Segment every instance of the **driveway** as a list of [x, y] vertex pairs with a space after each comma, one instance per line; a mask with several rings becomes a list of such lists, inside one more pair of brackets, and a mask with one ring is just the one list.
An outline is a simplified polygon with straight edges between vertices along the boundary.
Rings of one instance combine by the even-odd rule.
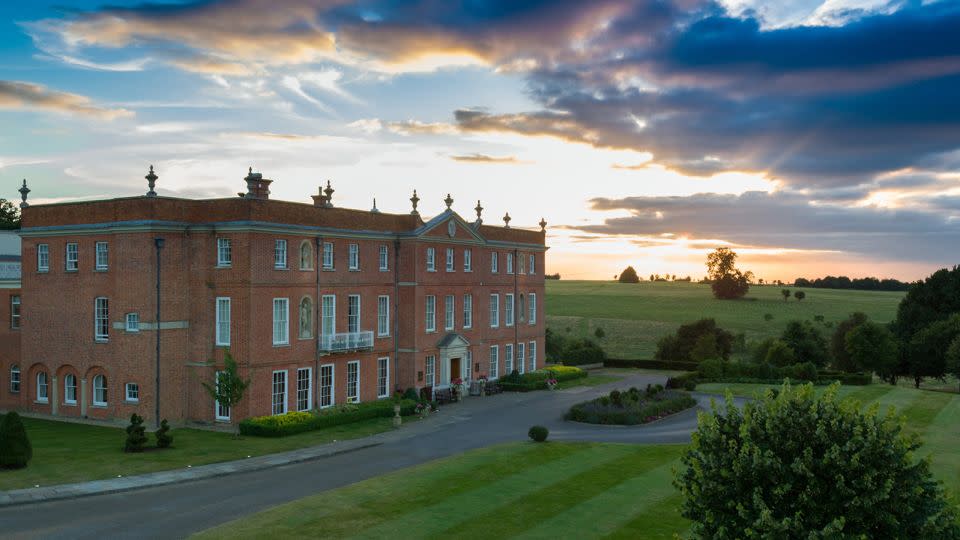
[[[181, 537], [283, 503], [407, 467], [474, 449], [500, 443], [526, 440], [528, 427], [535, 424], [548, 426], [551, 440], [651, 443], [685, 443], [696, 425], [696, 410], [689, 410], [649, 425], [628, 427], [598, 426], [563, 422], [562, 415], [571, 405], [617, 388], [623, 389], [665, 382], [665, 376], [643, 374], [626, 377], [617, 382], [595, 387], [581, 387], [555, 392], [512, 393], [471, 399], [444, 407], [428, 419], [378, 437], [383, 444], [314, 461], [298, 463], [264, 470], [121, 493], [0, 508], [0, 532], [7, 538], [161, 538]], [[709, 406], [709, 396], [697, 395], [701, 407]]]

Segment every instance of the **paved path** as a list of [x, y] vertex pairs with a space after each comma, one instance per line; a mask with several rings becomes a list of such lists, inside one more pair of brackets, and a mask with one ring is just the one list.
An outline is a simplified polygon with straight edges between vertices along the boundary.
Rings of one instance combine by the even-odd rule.
[[[648, 443], [687, 443], [696, 423], [696, 410], [690, 410], [646, 426], [624, 427], [598, 426], [563, 422], [562, 415], [571, 405], [615, 388], [644, 387], [649, 383], [664, 383], [664, 376], [635, 375], [598, 387], [579, 387], [563, 391], [510, 394], [471, 399], [445, 407], [425, 421], [410, 424], [399, 430], [363, 439], [292, 452], [287, 457], [297, 463], [185, 482], [186, 476], [177, 476], [173, 483], [138, 490], [0, 508], [0, 533], [6, 538], [178, 538], [269, 507], [427, 461], [498, 443], [525, 440], [528, 427], [537, 423], [549, 427], [551, 440], [575, 440]], [[218, 466], [237, 471], [248, 469], [242, 461]], [[709, 396], [697, 396], [702, 407], [709, 403]], [[164, 477], [179, 473], [155, 473]], [[262, 459], [284, 459], [266, 456]]]

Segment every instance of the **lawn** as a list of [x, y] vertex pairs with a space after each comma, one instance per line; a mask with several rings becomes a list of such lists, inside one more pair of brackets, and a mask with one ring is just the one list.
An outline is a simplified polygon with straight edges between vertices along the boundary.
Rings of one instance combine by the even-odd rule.
[[674, 531], [685, 531], [689, 525], [678, 514], [678, 498], [671, 484], [672, 470], [683, 448], [679, 445], [640, 446], [618, 444], [549, 442], [544, 444], [518, 443], [485, 448], [400, 471], [282, 505], [201, 533], [200, 538], [261, 538], [270, 537], [445, 538], [563, 538], [636, 538], [671, 537]]
[[[745, 300], [721, 301], [713, 298], [709, 286], [691, 283], [644, 282], [637, 284], [595, 281], [560, 281], [548, 280], [547, 285], [546, 311], [548, 327], [557, 332], [578, 336], [593, 336], [596, 327], [602, 327], [606, 335], [600, 342], [613, 358], [652, 358], [658, 338], [674, 331], [681, 324], [705, 317], [715, 318], [721, 327], [735, 333], [744, 333], [749, 341], [778, 335], [789, 321], [795, 319], [811, 320], [821, 314], [826, 322], [835, 323], [846, 318], [851, 312], [862, 311], [875, 321], [889, 323], [895, 316], [897, 307], [905, 293], [820, 289], [804, 289], [806, 299], [784, 301], [778, 286], [752, 286]], [[770, 321], [765, 320], [765, 314], [773, 315]], [[802, 290], [787, 286], [791, 290]]]
[[[33, 447], [33, 458], [27, 468], [18, 470], [0, 470], [0, 490], [59, 484], [133, 475], [245, 458], [290, 450], [342, 440], [363, 437], [392, 429], [391, 418], [381, 418], [280, 438], [266, 438], [246, 437], [236, 441], [230, 433], [191, 429], [175, 429], [171, 431], [175, 438], [173, 448], [165, 451], [150, 451], [140, 454], [127, 454], [121, 451], [126, 433], [121, 429], [31, 418], [22, 418]], [[149, 433], [150, 445], [155, 442], [153, 434]]]

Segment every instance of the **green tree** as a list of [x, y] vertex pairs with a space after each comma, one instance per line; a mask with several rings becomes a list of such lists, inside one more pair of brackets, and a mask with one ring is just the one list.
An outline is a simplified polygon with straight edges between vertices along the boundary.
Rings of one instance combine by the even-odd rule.
[[794, 291], [794, 296], [798, 301], [802, 301], [805, 297], [805, 292], [803, 291]]
[[719, 358], [729, 359], [733, 346], [733, 335], [729, 332], [718, 327], [714, 319], [702, 319], [695, 322], [681, 325], [676, 334], [665, 336], [658, 341], [655, 357], [660, 360], [671, 361], [690, 361], [692, 351], [703, 334], [713, 334], [715, 338], [716, 348]]
[[752, 272], [743, 273], [735, 267], [737, 254], [729, 248], [721, 247], [708, 255], [707, 261], [708, 275], [714, 296], [719, 299], [735, 299], [744, 297], [749, 289], [749, 282], [752, 277]]
[[0, 420], [0, 468], [24, 468], [32, 458], [32, 446], [25, 428], [20, 417], [16, 411], [9, 411]]
[[701, 362], [710, 359], [720, 359], [720, 354], [717, 345], [716, 335], [713, 333], [705, 333], [699, 337], [691, 350], [689, 355], [691, 360], [695, 362]]
[[[228, 349], [224, 356], [224, 369], [218, 372], [214, 384], [203, 382], [203, 386], [212, 399], [223, 407], [231, 409], [240, 402], [250, 382], [240, 377], [237, 364]], [[236, 428], [235, 437], [239, 437], [239, 422], [235, 422]]]
[[618, 279], [619, 283], [637, 283], [640, 281], [638, 275], [636, 271], [632, 266], [628, 266], [620, 275]]
[[825, 367], [829, 362], [829, 353], [826, 340], [818, 328], [808, 321], [795, 321], [789, 321], [783, 332], [780, 339], [789, 346], [796, 354], [798, 362], [811, 362], [819, 368]]
[[942, 378], [946, 374], [947, 366], [947, 360], [946, 353], [953, 340], [960, 335], [960, 312], [947, 319], [936, 321], [916, 332], [908, 345], [909, 351], [909, 373], [914, 379], [915, 385], [918, 389], [924, 377]]
[[960, 266], [955, 266], [951, 269], [941, 269], [934, 273], [923, 281], [912, 284], [898, 307], [897, 315], [891, 327], [900, 344], [900, 360], [897, 374], [913, 376], [916, 382], [915, 367], [924, 362], [913, 357], [921, 352], [909, 345], [914, 341], [914, 335], [935, 321], [943, 320], [960, 311]]
[[830, 347], [830, 351], [832, 355], [832, 364], [835, 369], [847, 372], [854, 372], [862, 370], [864, 368], [855, 364], [851, 359], [846, 347], [846, 338], [848, 333], [868, 320], [867, 315], [861, 312], [854, 312], [845, 320], [839, 323], [831, 337]]
[[769, 364], [779, 367], [784, 367], [793, 365], [797, 362], [796, 353], [788, 344], [780, 340], [774, 340], [767, 345], [764, 361]]
[[895, 383], [895, 371], [897, 366], [898, 354], [897, 344], [893, 335], [886, 327], [873, 322], [865, 322], [847, 333], [845, 337], [846, 348], [851, 364], [861, 370], [875, 373], [885, 380], [891, 380]]
[[947, 372], [960, 380], [960, 336], [957, 336], [951, 343], [946, 352]]
[[2, 198], [0, 198], [0, 230], [5, 230], [20, 229], [20, 212], [16, 205], [12, 202]]
[[863, 411], [855, 402], [837, 400], [838, 384], [834, 384], [818, 399], [812, 385], [794, 387], [785, 384], [776, 395], [770, 390], [762, 399], [747, 402], [741, 411], [728, 393], [726, 406], [714, 405], [711, 413], [701, 413], [691, 446], [685, 450], [674, 483], [682, 495], [681, 514], [693, 522], [693, 537], [714, 539], [751, 538], [806, 539], [815, 538], [960, 538], [956, 511], [929, 470], [928, 462], [914, 457], [921, 443], [904, 433], [902, 421], [892, 411], [880, 416], [877, 405]]
[[782, 288], [781, 293], [783, 296], [785, 301], [787, 301], [791, 295], [791, 291], [787, 289], [783, 289]]

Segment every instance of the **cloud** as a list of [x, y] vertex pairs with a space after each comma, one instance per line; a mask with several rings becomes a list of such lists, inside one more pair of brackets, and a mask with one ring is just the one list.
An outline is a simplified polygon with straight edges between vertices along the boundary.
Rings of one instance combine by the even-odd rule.
[[84, 116], [109, 121], [118, 118], [134, 116], [133, 112], [122, 108], [116, 109], [105, 108], [95, 105], [90, 98], [81, 95], [53, 90], [39, 84], [20, 81], [6, 81], [0, 80], [0, 108], [15, 109], [32, 109], [49, 111], [66, 114]]
[[514, 156], [506, 156], [498, 157], [475, 153], [464, 155], [456, 155], [450, 156], [452, 160], [460, 162], [499, 164], [507, 163], [514, 164], [523, 163]]
[[329, 114], [333, 114], [333, 110], [329, 107], [319, 100], [308, 94], [303, 89], [300, 80], [296, 77], [288, 75], [283, 77], [281, 80], [281, 84], [296, 95], [306, 101], [312, 104], [324, 112]]
[[459, 133], [458, 127], [448, 123], [427, 123], [415, 120], [409, 120], [405, 121], [387, 122], [386, 127], [391, 132], [406, 136], [415, 134], [436, 135], [447, 135]]

